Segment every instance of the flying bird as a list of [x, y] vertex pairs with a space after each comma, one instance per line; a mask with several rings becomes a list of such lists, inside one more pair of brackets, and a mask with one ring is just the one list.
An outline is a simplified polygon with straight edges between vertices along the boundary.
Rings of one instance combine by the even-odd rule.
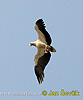
[[40, 19], [36, 21], [35, 26], [36, 27], [34, 27], [38, 34], [38, 38], [37, 41], [33, 42], [30, 43], [30, 46], [34, 46], [37, 47], [38, 50], [36, 55], [34, 57], [34, 67], [35, 73], [37, 77], [37, 79], [39, 83], [39, 84], [42, 83], [43, 79], [44, 81], [44, 70], [50, 59], [51, 55], [50, 51], [51, 52], [56, 52], [56, 49], [52, 46], [50, 46], [52, 41], [52, 40], [49, 34], [46, 30], [45, 27], [46, 27], [43, 20], [41, 19]]

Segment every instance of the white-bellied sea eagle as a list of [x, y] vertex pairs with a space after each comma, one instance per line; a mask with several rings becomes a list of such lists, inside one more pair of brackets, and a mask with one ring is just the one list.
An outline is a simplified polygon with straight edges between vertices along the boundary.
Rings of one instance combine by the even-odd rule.
[[50, 59], [51, 55], [50, 51], [51, 52], [56, 52], [56, 49], [54, 47], [50, 46], [51, 42], [52, 42], [51, 38], [49, 34], [46, 30], [45, 27], [46, 27], [42, 19], [40, 19], [36, 21], [35, 27], [34, 27], [38, 34], [38, 38], [37, 41], [33, 42], [30, 43], [30, 46], [34, 46], [37, 47], [38, 51], [37, 53], [34, 57], [34, 67], [35, 73], [37, 77], [37, 79], [40, 85], [41, 82], [42, 83], [44, 76], [44, 71], [45, 67], [48, 63]]

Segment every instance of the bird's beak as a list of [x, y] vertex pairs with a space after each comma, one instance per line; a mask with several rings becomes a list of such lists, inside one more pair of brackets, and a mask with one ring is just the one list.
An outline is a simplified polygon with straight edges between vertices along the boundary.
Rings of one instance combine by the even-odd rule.
[[29, 44], [31, 46], [32, 46], [30, 42]]

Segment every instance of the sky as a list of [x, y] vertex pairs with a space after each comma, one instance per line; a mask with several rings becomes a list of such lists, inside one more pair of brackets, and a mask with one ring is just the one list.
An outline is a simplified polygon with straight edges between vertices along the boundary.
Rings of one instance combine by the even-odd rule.
[[[0, 100], [35, 100], [33, 99], [40, 100], [47, 100], [53, 99], [62, 100], [82, 100], [83, 98], [83, 0], [0, 0]], [[29, 47], [29, 43], [37, 40], [37, 33], [34, 28], [35, 24], [36, 21], [41, 18], [45, 21], [47, 31], [50, 33], [52, 40], [52, 44], [56, 49], [57, 53], [52, 53], [51, 59], [47, 66], [46, 67], [44, 72], [45, 74], [44, 82], [43, 83], [39, 85], [36, 77], [34, 71], [34, 57], [38, 50], [34, 47]], [[75, 91], [79, 92], [79, 96], [64, 96], [66, 95], [62, 96], [61, 95], [62, 88], [65, 92], [69, 92]], [[7, 95], [7, 93], [25, 93], [23, 92], [30, 93], [41, 93], [41, 95]], [[50, 91], [59, 93], [59, 96], [49, 96]], [[47, 95], [46, 96], [42, 95], [43, 91], [46, 91]], [[1, 95], [2, 92], [5, 95]]]

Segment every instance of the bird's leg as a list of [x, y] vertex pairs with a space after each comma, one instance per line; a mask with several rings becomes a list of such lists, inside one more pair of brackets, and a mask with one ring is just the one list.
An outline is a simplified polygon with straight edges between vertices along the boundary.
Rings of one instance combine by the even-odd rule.
[[48, 53], [47, 50], [47, 45], [45, 45], [45, 47], [44, 52], [47, 53]]
[[47, 45], [45, 45], [45, 50], [44, 48], [45, 53], [48, 53], [49, 52], [51, 47]]

